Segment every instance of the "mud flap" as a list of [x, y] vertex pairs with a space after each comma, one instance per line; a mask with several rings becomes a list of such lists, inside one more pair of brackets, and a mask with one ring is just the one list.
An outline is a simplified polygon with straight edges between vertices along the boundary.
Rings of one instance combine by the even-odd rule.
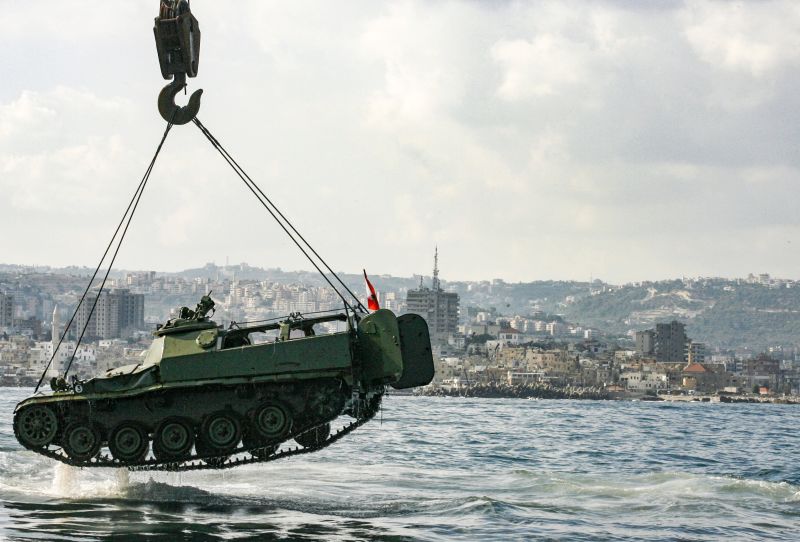
[[396, 389], [402, 389], [427, 385], [432, 381], [434, 374], [434, 369], [428, 325], [422, 317], [416, 314], [406, 314], [397, 318], [400, 335], [400, 341], [403, 363], [403, 371], [400, 379], [391, 385]]

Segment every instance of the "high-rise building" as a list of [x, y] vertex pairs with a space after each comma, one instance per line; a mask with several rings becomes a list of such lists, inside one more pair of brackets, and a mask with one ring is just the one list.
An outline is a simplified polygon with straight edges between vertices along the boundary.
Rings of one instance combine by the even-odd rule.
[[655, 353], [656, 361], [661, 362], [680, 362], [685, 361], [685, 352], [688, 339], [685, 333], [685, 324], [675, 320], [666, 324], [657, 324], [655, 332]]
[[459, 297], [457, 293], [444, 291], [441, 287], [438, 275], [438, 246], [435, 251], [432, 288], [424, 286], [422, 277], [418, 289], [408, 290], [406, 300], [407, 312], [418, 314], [427, 321], [431, 335], [452, 333], [457, 332], [459, 312]]
[[654, 353], [655, 345], [655, 332], [652, 330], [646, 330], [644, 331], [637, 331], [635, 334], [636, 351], [639, 355], [646, 356], [652, 355]]
[[73, 330], [74, 336], [79, 336], [86, 324], [93, 305], [97, 302], [93, 313], [86, 329], [85, 337], [108, 339], [120, 337], [133, 331], [144, 327], [144, 294], [132, 294], [128, 289], [117, 289], [110, 291], [103, 291], [98, 300], [96, 296], [87, 296], [77, 313]]
[[685, 332], [685, 324], [674, 320], [669, 323], [657, 324], [655, 329], [635, 332], [636, 351], [640, 356], [654, 356], [657, 362], [682, 362], [687, 360], [687, 345], [690, 341]]
[[0, 293], [0, 327], [10, 327], [13, 323], [13, 313], [14, 299], [13, 295]]

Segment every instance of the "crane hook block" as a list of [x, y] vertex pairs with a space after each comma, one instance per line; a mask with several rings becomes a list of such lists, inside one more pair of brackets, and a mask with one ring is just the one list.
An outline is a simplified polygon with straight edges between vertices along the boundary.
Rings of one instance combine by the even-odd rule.
[[155, 18], [154, 32], [158, 57], [162, 75], [164, 79], [171, 79], [173, 74], [184, 73], [189, 77], [196, 77], [198, 70], [201, 35], [198, 20], [191, 14], [188, 0], [161, 0], [161, 6], [159, 17]]
[[195, 77], [198, 71], [201, 34], [198, 21], [191, 13], [188, 0], [160, 0], [159, 16], [155, 18], [154, 32], [160, 68], [164, 79], [174, 79], [159, 93], [158, 104], [159, 112], [165, 120], [174, 124], [184, 124], [190, 122], [196, 115], [199, 109], [202, 90], [195, 91], [191, 96], [188, 104], [182, 107], [175, 104], [174, 98], [186, 85], [186, 77]]

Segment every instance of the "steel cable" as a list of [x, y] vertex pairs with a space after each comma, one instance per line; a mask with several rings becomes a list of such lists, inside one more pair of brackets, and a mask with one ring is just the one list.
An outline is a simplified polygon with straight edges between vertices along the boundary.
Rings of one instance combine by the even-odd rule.
[[[351, 307], [337, 287], [331, 282], [316, 262], [303, 247], [294, 235], [301, 240], [328, 271], [354, 299], [357, 305], [363, 312], [368, 312], [358, 298], [332, 269], [310, 244], [297, 230], [293, 225], [236, 161], [202, 123], [196, 116], [193, 121], [203, 134], [226, 161], [268, 212], [325, 280], [342, 300], [346, 307]], [[291, 229], [291, 233], [287, 227]], [[278, 216], [284, 221], [281, 221]]]
[[120, 232], [120, 228], [125, 224], [98, 291], [83, 327], [75, 348], [64, 372], [64, 379], [67, 376], [89, 324], [114, 262], [117, 256], [124, 238], [140, 200], [156, 161], [161, 151], [165, 141], [173, 125], [172, 123], [168, 123], [157, 148], [141, 180], [100, 260], [58, 343], [36, 386], [35, 393], [39, 388], [73, 322], [114, 242]]

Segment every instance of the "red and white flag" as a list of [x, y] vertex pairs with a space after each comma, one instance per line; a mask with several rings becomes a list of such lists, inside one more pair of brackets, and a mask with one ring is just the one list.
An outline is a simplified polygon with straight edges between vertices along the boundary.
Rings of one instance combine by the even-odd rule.
[[366, 282], [368, 298], [368, 309], [373, 311], [380, 309], [376, 291], [372, 284], [369, 280], [367, 276], [365, 269], [364, 272], [364, 277]]

